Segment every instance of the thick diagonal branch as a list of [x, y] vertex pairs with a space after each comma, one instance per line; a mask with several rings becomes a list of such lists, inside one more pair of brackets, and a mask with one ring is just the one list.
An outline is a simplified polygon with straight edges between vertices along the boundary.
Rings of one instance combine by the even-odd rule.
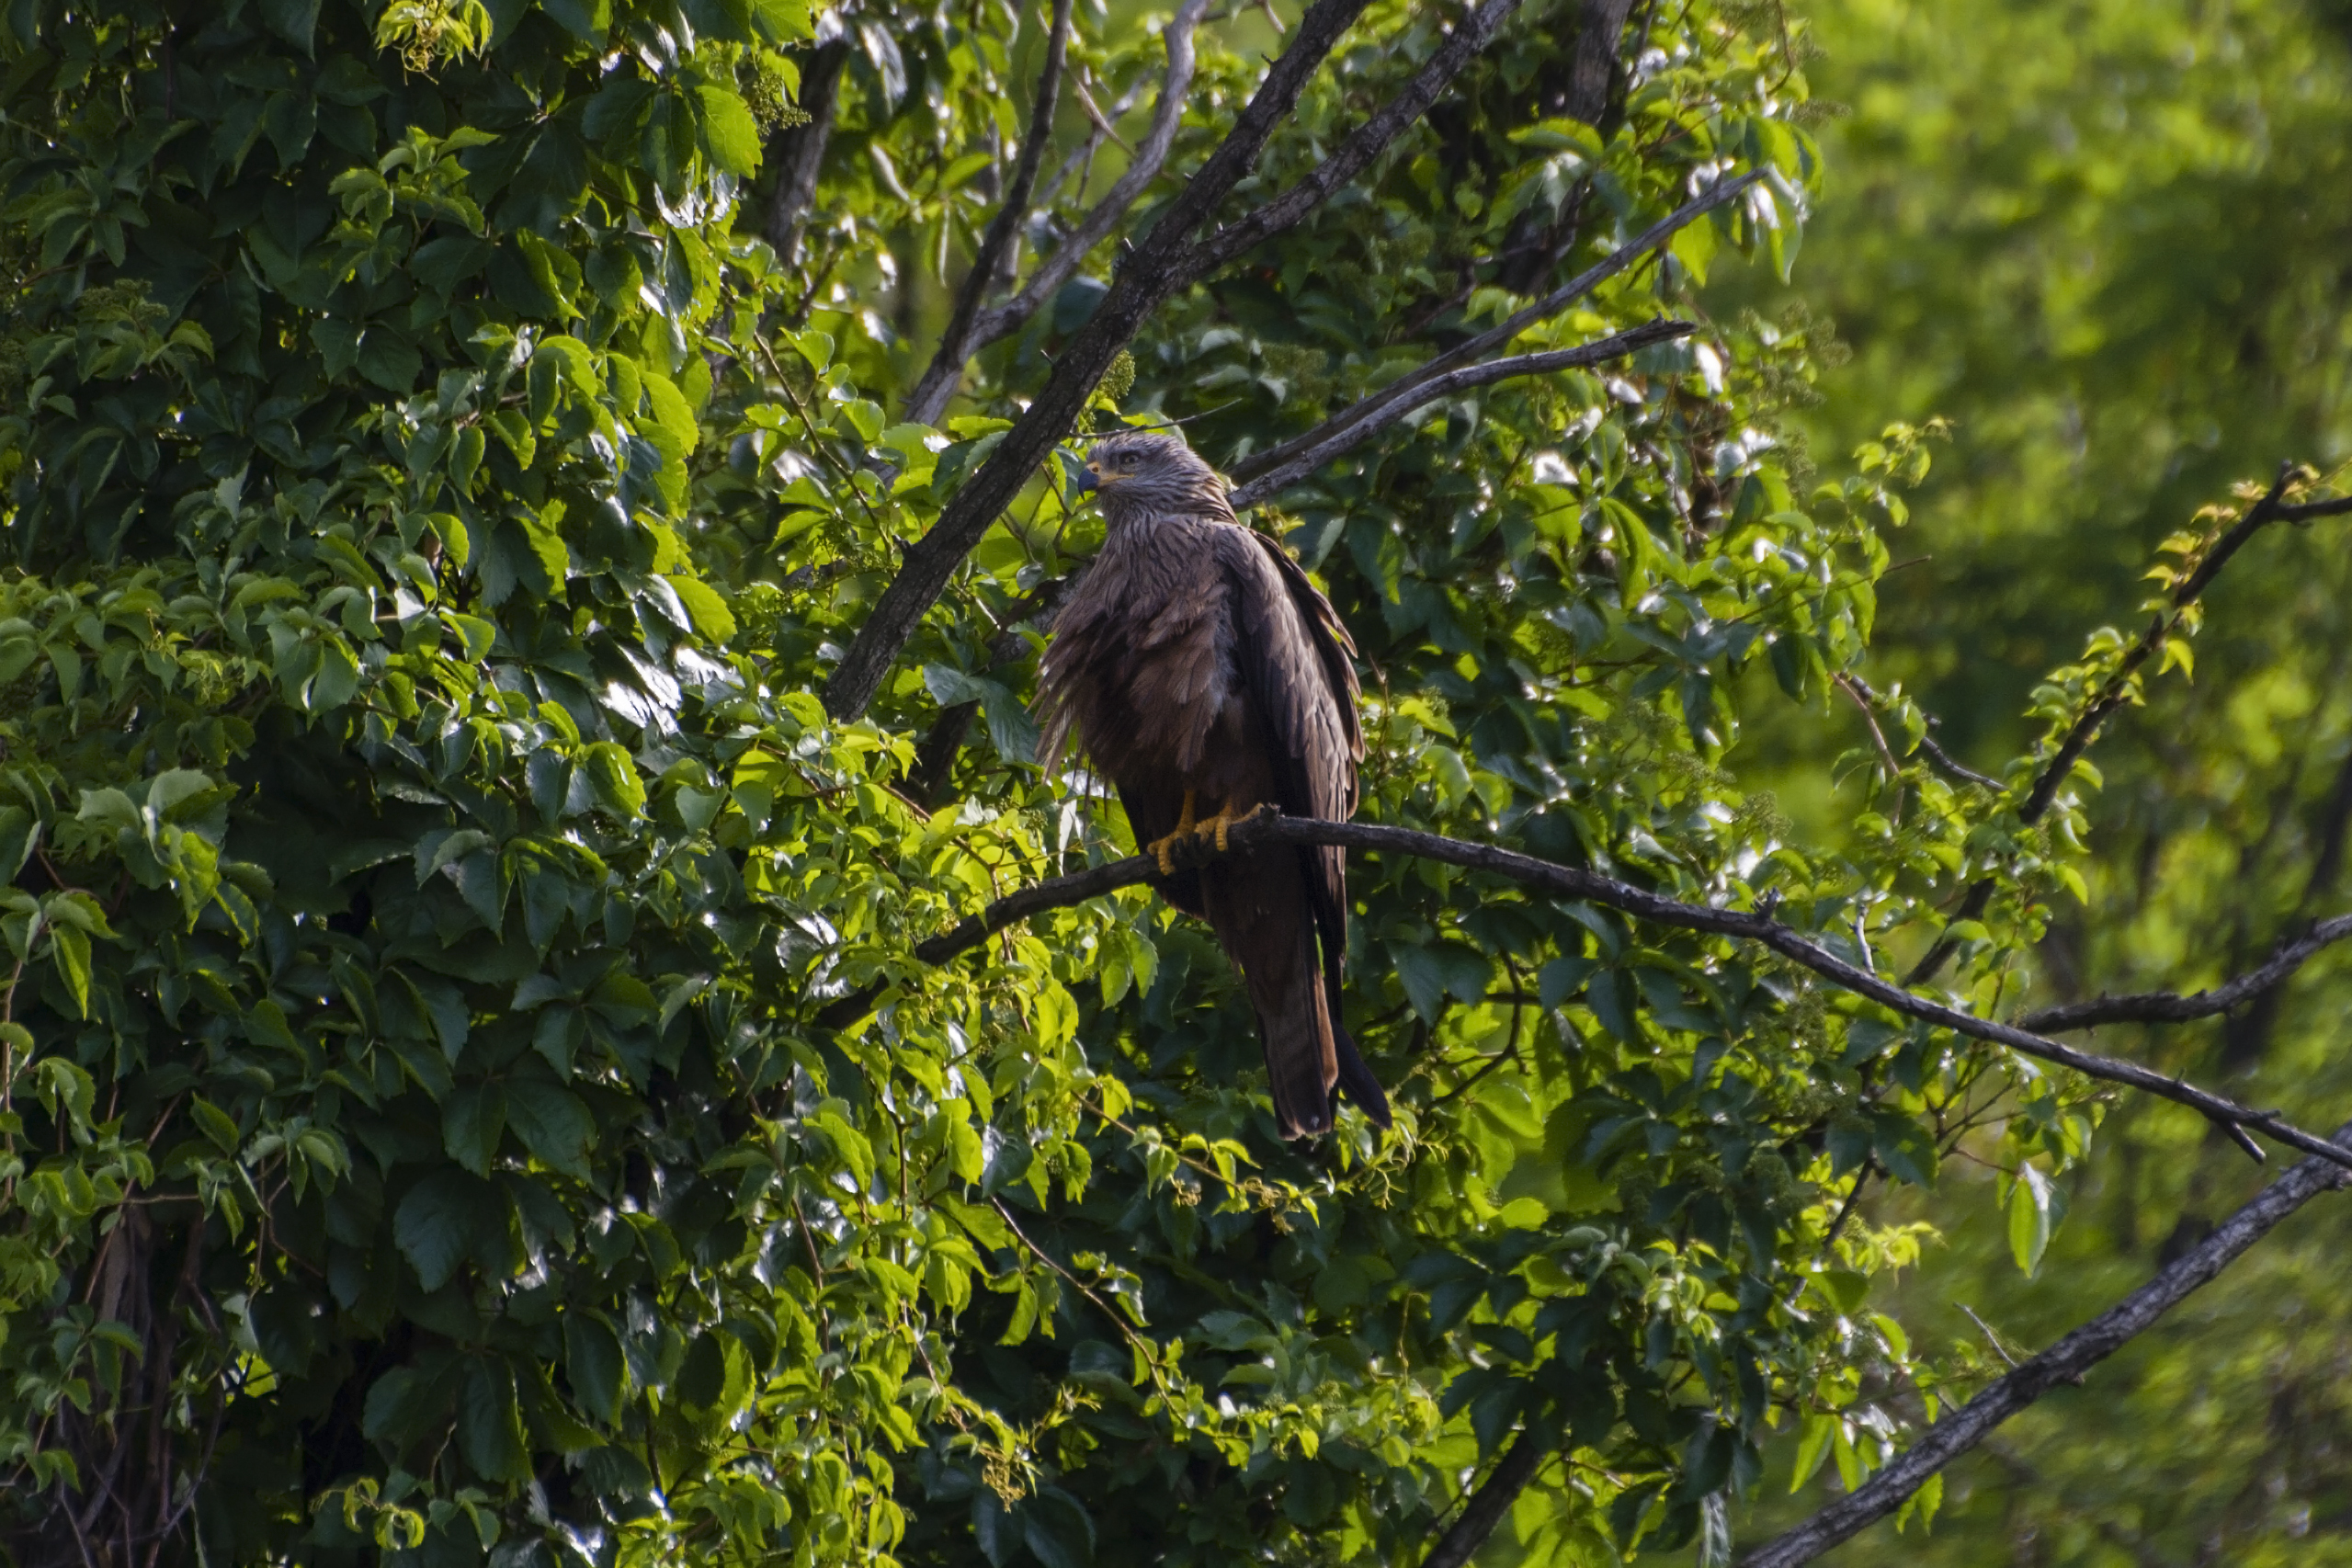
[[[1928, 1478], [1990, 1435], [1998, 1426], [2061, 1383], [2073, 1383], [2208, 1281], [2310, 1199], [2346, 1184], [2345, 1159], [2340, 1156], [2302, 1160], [2223, 1222], [2213, 1233], [2120, 1302], [2032, 1358], [1931, 1427], [1910, 1449], [1858, 1489], [1817, 1511], [1801, 1524], [1742, 1559], [1740, 1568], [1797, 1568], [1898, 1509]], [[2335, 1132], [2338, 1142], [2352, 1138], [2352, 1123]]]
[[[2176, 585], [2165, 606], [2157, 611], [2094, 698], [2065, 732], [2049, 761], [2037, 775], [2017, 813], [2021, 822], [2030, 826], [2045, 813], [2108, 717], [2130, 698], [2133, 676], [2160, 648], [2233, 555], [2260, 529], [2277, 521], [2303, 522], [2352, 512], [2352, 496], [2303, 504], [2288, 504], [2283, 498], [2296, 470], [2288, 464], [2264, 495], [2208, 550], [2190, 574]], [[1908, 984], [1920, 984], [1935, 976], [1958, 949], [1948, 937], [1936, 943], [1904, 979]], [[1982, 917], [1996, 884], [1989, 876], [1973, 883], [1951, 922], [1955, 924]]]
[[2017, 1018], [2017, 1027], [2042, 1033], [2085, 1028], [2110, 1023], [2166, 1023], [2188, 1021], [2225, 1012], [2277, 987], [2323, 949], [2352, 935], [2352, 915], [2324, 921], [2303, 936], [2280, 945], [2261, 966], [2217, 986], [2189, 994], [2160, 993], [2099, 997], [2092, 1000], [2037, 1010]]
[[1072, 0], [1056, 0], [1030, 120], [997, 212], [984, 230], [932, 361], [908, 401], [907, 418], [930, 425], [950, 399], [970, 353], [974, 325], [987, 295], [1008, 265], [1021, 222], [1025, 217], [1051, 131], [1070, 33]]
[[[1115, 356], [1164, 300], [1201, 277], [1199, 251], [1189, 241], [1256, 162], [1277, 125], [1288, 117], [1312, 74], [1363, 9], [1368, 0], [1315, 0], [1228, 135], [1116, 273], [1112, 285], [1085, 325], [1064, 348], [1044, 387], [974, 476], [957, 492], [930, 532], [908, 550], [899, 573], [878, 601], [823, 692], [826, 708], [837, 720], [863, 714], [901, 650], [960, 562], [1071, 426]], [[1417, 101], [1426, 103], [1469, 56], [1449, 41], [1406, 90]], [[1519, 0], [1486, 0], [1457, 30], [1488, 37]], [[1361, 132], [1343, 149], [1359, 168], [1378, 149], [1363, 151]], [[1384, 112], [1374, 119], [1390, 137], [1403, 126]], [[1294, 222], [1312, 207], [1288, 203], [1284, 210]]]
[[1514, 1501], [1538, 1472], [1548, 1455], [1546, 1446], [1530, 1432], [1522, 1429], [1489, 1475], [1465, 1503], [1463, 1510], [1434, 1545], [1422, 1568], [1463, 1568], [1508, 1512]]
[[1316, 443], [1303, 447], [1278, 467], [1265, 470], [1230, 494], [1230, 502], [1236, 510], [1254, 506], [1436, 401], [1472, 388], [1517, 378], [1599, 364], [1659, 343], [1681, 339], [1698, 329], [1693, 324], [1674, 319], [1648, 324], [1575, 347], [1517, 356], [1468, 366], [1431, 378], [1420, 378], [1410, 396], [1391, 400], [1378, 415], [1345, 425]]
[[[1768, 915], [1683, 903], [1585, 869], [1546, 861], [1510, 850], [1403, 828], [1260, 813], [1230, 830], [1228, 843], [1243, 850], [1265, 844], [1330, 845], [1371, 852], [1406, 854], [1498, 875], [1555, 897], [1602, 904], [1653, 924], [1754, 941], [1837, 986], [1915, 1019], [2189, 1107], [2221, 1125], [2258, 1131], [2307, 1153], [2352, 1166], [2352, 1153], [2267, 1111], [2256, 1110], [2140, 1064], [2104, 1057], [1912, 994], [1891, 981], [1846, 961]], [[1152, 858], [1138, 856], [1024, 889], [994, 903], [950, 931], [916, 946], [915, 956], [926, 963], [943, 963], [1017, 920], [1154, 879], [1160, 874]], [[1189, 844], [1177, 853], [1197, 862], [1203, 851]]]
[[1530, 325], [1556, 315], [1668, 241], [1681, 229], [1744, 192], [1761, 176], [1752, 173], [1719, 184], [1659, 222], [1616, 252], [1491, 329], [1459, 344], [1299, 437], [1245, 459], [1235, 466], [1233, 477], [1245, 484], [1278, 469], [1289, 467], [1301, 454], [1328, 445], [1340, 434], [1368, 421], [1392, 422], [1397, 405], [1418, 406], [1423, 387], [1508, 345]]

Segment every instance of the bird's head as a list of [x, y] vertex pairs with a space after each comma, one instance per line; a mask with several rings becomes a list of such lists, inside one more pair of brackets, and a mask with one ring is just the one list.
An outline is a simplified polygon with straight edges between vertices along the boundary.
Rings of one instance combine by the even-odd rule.
[[1097, 494], [1112, 526], [1153, 517], [1209, 516], [1231, 517], [1223, 483], [1215, 472], [1175, 434], [1140, 429], [1112, 435], [1096, 443], [1090, 453], [1079, 488]]

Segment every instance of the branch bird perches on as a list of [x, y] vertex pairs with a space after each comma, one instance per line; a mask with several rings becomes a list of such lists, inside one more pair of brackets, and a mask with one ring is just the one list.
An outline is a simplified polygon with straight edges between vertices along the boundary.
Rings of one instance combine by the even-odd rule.
[[[1914, 994], [1892, 982], [1846, 961], [1768, 915], [1681, 902], [1604, 876], [1503, 848], [1414, 830], [1353, 822], [1320, 821], [1260, 813], [1231, 828], [1228, 845], [1242, 849], [1276, 843], [1412, 855], [1495, 874], [1554, 896], [1601, 904], [1654, 924], [1754, 941], [1839, 987], [1906, 1017], [2187, 1106], [2240, 1136], [2258, 1131], [2278, 1142], [2352, 1170], [2352, 1152], [2267, 1111], [2258, 1110], [2139, 1064], [2086, 1052], [2037, 1034]], [[1161, 875], [1155, 860], [1141, 855], [1018, 890], [915, 948], [916, 958], [928, 964], [943, 963], [1015, 922], [1052, 908], [1066, 907]], [[858, 994], [825, 1009], [827, 1023], [843, 1023], [863, 1014], [878, 991]], [[1178, 864], [1209, 852], [1188, 843], [1177, 851]]]
[[[2352, 1183], [2352, 1122], [2326, 1140], [2149, 1069], [2085, 1052], [1913, 995], [1835, 957], [1769, 915], [1683, 903], [1595, 873], [1500, 848], [1401, 828], [1261, 814], [1234, 825], [1226, 837], [1234, 848], [1267, 843], [1337, 844], [1349, 848], [1415, 855], [1506, 877], [1541, 892], [1604, 905], [1653, 923], [1754, 940], [1830, 982], [1915, 1018], [2189, 1106], [2240, 1134], [2254, 1128], [2309, 1155], [2139, 1290], [2017, 1369], [1944, 1420], [1875, 1477], [1743, 1561], [1740, 1568], [1796, 1568], [1894, 1511], [1932, 1475], [2053, 1386], [2074, 1381], [2211, 1278], [2310, 1199]], [[2281, 982], [2315, 951], [2352, 932], [2352, 917], [2340, 917], [2282, 947], [2262, 968], [2205, 994], [2112, 998], [2026, 1017], [2067, 1028], [2102, 1007], [2101, 1020], [2169, 1021], [2210, 1015]], [[1156, 862], [1140, 855], [1021, 889], [915, 948], [918, 959], [945, 963], [1022, 918], [1085, 902], [1157, 875]], [[1550, 1455], [1546, 1445], [1522, 1430], [1434, 1547], [1424, 1568], [1450, 1568], [1470, 1559]], [[1197, 840], [1176, 849], [1180, 864], [1216, 853]], [[859, 1013], [879, 994], [879, 986], [853, 999]]]

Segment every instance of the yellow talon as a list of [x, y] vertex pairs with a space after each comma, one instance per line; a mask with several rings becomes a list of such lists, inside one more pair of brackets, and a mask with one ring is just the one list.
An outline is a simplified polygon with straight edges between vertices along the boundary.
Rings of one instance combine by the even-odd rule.
[[1194, 791], [1187, 790], [1178, 823], [1171, 833], [1146, 846], [1148, 852], [1154, 856], [1164, 876], [1173, 876], [1176, 871], [1173, 856], [1173, 847], [1178, 841], [1192, 835], [1196, 830], [1196, 800]]

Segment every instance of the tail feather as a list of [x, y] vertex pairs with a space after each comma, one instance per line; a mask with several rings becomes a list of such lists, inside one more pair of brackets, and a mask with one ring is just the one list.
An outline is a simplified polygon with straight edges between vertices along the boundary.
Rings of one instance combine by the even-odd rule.
[[1374, 1122], [1384, 1130], [1392, 1128], [1392, 1114], [1382, 1086], [1363, 1058], [1351, 1036], [1335, 1021], [1332, 1026], [1337, 1066], [1337, 1088]]
[[1331, 1130], [1334, 1118], [1331, 1086], [1337, 1075], [1333, 1029], [1321, 977], [1315, 966], [1311, 932], [1301, 924], [1301, 939], [1288, 955], [1263, 955], [1256, 965], [1244, 964], [1256, 1009], [1278, 1123], [1285, 1139], [1322, 1135]]
[[1333, 1025], [1306, 892], [1290, 855], [1236, 857], [1202, 869], [1202, 898], [1221, 944], [1241, 969], [1255, 1008], [1278, 1126], [1285, 1139], [1327, 1133], [1333, 1123], [1331, 1087], [1338, 1075]]

